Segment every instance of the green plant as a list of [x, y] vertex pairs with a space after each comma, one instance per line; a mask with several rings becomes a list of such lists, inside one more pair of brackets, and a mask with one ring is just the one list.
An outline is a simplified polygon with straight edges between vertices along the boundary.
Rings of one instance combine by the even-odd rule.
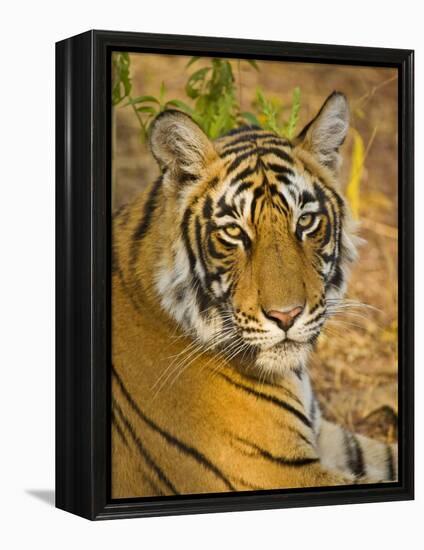
[[[237, 126], [240, 119], [240, 107], [236, 97], [236, 86], [232, 67], [230, 61], [217, 58], [212, 58], [210, 66], [204, 67], [197, 70], [188, 78], [185, 88], [187, 96], [194, 101], [194, 107], [188, 111], [194, 119], [212, 140], [226, 133]], [[193, 57], [188, 64], [187, 67], [198, 61], [199, 57]]]
[[262, 127], [288, 139], [292, 139], [295, 135], [295, 131], [298, 123], [300, 107], [300, 88], [296, 87], [293, 92], [292, 103], [288, 120], [284, 122], [282, 119], [283, 107], [279, 102], [266, 99], [264, 95], [260, 89], [257, 90], [256, 97], [256, 103], [257, 107], [260, 112], [259, 120], [262, 121]]
[[[140, 126], [142, 140], [146, 139], [150, 124], [157, 114], [168, 108], [176, 108], [190, 115], [200, 126], [211, 139], [216, 139], [231, 130], [244, 124], [255, 125], [274, 132], [289, 139], [294, 137], [300, 110], [300, 88], [295, 88], [288, 119], [283, 121], [283, 114], [288, 108], [266, 98], [262, 91], [258, 88], [256, 98], [252, 105], [253, 112], [247, 111], [241, 112], [240, 98], [242, 85], [240, 80], [236, 83], [232, 62], [224, 59], [212, 58], [209, 65], [197, 69], [188, 77], [185, 87], [185, 93], [190, 103], [177, 99], [165, 100], [166, 92], [165, 84], [162, 82], [158, 96], [148, 95], [132, 97], [132, 85], [130, 75], [130, 60], [127, 53], [118, 53], [113, 58], [113, 70], [112, 102], [115, 107], [127, 98], [126, 106], [130, 106], [137, 117]], [[192, 57], [188, 63], [187, 68], [199, 61], [201, 57]], [[246, 60], [251, 67], [259, 71], [257, 63], [253, 60]]]
[[124, 106], [131, 106], [139, 122], [141, 131], [141, 136], [144, 141], [147, 138], [148, 128], [153, 118], [163, 110], [172, 106], [179, 108], [188, 107], [178, 100], [165, 101], [166, 88], [163, 81], [161, 85], [158, 97], [147, 95], [132, 98], [132, 83], [130, 75], [130, 58], [127, 52], [114, 54], [112, 58], [112, 104], [115, 108], [126, 99], [127, 101]]
[[173, 100], [165, 101], [166, 89], [164, 82], [162, 81], [158, 97], [155, 97], [151, 95], [144, 95], [133, 98], [129, 96], [126, 105], [132, 107], [138, 119], [142, 134], [142, 138], [146, 140], [148, 133], [148, 129], [153, 119], [162, 111], [171, 107], [176, 107], [183, 110], [188, 107], [182, 102], [178, 100]]
[[112, 105], [116, 106], [124, 99], [130, 95], [132, 86], [129, 69], [130, 69], [130, 60], [128, 52], [114, 54], [112, 58], [112, 75], [113, 80], [112, 85]]

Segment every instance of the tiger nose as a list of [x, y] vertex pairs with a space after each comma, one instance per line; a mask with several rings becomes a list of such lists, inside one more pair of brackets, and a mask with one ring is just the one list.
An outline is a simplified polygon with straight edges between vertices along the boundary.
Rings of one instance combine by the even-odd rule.
[[287, 311], [271, 310], [267, 312], [267, 316], [277, 323], [283, 330], [287, 331], [294, 324], [295, 320], [302, 312], [304, 308], [300, 306], [297, 306]]

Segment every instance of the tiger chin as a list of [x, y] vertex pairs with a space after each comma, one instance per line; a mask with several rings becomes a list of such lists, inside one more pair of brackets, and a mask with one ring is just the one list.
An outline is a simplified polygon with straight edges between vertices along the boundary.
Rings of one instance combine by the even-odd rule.
[[241, 490], [336, 485], [397, 480], [397, 448], [347, 431], [323, 419], [309, 380], [307, 359], [327, 318], [344, 297], [350, 265], [356, 258], [357, 237], [337, 180], [342, 145], [349, 127], [349, 107], [344, 95], [336, 91], [327, 98], [317, 115], [292, 142], [254, 126], [240, 127], [212, 143], [188, 115], [172, 110], [163, 112], [154, 120], [150, 134], [150, 148], [161, 170], [161, 177], [114, 216], [113, 242], [112, 341], [113, 368], [112, 395], [112, 492], [115, 497], [148, 496]]

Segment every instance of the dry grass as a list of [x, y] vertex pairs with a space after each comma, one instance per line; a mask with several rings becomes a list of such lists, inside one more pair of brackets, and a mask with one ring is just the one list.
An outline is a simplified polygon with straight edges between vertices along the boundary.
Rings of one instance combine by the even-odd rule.
[[[361, 170], [358, 200], [359, 234], [365, 241], [360, 251], [360, 258], [353, 271], [347, 297], [371, 305], [374, 309], [357, 309], [354, 314], [341, 315], [329, 324], [321, 337], [311, 364], [311, 374], [326, 416], [357, 431], [388, 441], [394, 441], [397, 436], [397, 179], [397, 75], [394, 69], [354, 67], [314, 64], [260, 62], [260, 72], [253, 71], [246, 63], [235, 63], [236, 73], [243, 83], [238, 92], [243, 111], [249, 109], [258, 84], [269, 97], [277, 98], [289, 106], [293, 87], [301, 86], [302, 101], [300, 127], [313, 116], [327, 95], [337, 88], [348, 96], [352, 112], [352, 124], [363, 140], [365, 159]], [[136, 118], [129, 108], [119, 107], [114, 112], [115, 128], [114, 148], [115, 208], [126, 202], [157, 174], [157, 168], [147, 148], [140, 141]], [[170, 98], [185, 99], [184, 86], [188, 73], [185, 67], [188, 58], [151, 55], [132, 55], [132, 68], [134, 95], [157, 94], [161, 81], [165, 81]], [[341, 175], [341, 184], [346, 187], [351, 176], [351, 161], [354, 135], [352, 131], [343, 149], [345, 160]]]

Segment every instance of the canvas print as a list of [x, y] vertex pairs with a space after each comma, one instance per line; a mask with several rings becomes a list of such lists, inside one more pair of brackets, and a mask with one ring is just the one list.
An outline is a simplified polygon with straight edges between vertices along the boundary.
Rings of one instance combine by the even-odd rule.
[[390, 483], [397, 481], [397, 350], [398, 80], [397, 69], [313, 63], [196, 57], [115, 51], [111, 59], [111, 215], [112, 219], [111, 252], [111, 495], [113, 499], [141, 498]]

